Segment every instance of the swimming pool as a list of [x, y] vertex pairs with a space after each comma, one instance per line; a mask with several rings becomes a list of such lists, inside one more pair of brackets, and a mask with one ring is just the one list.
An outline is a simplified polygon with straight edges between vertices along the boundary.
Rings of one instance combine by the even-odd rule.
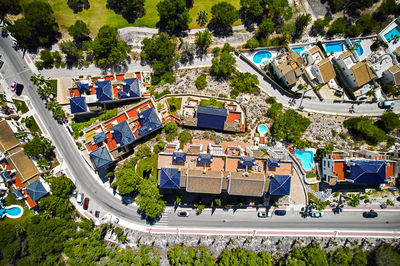
[[303, 46], [299, 47], [292, 47], [291, 49], [295, 52], [296, 52], [300, 55], [302, 55], [302, 53], [305, 49], [305, 47], [301, 47]]
[[23, 212], [23, 210], [21, 206], [17, 205], [10, 205], [12, 206], [4, 207], [0, 208], [0, 218], [2, 218], [5, 216], [7, 216], [9, 218], [18, 218], [22, 216]]
[[260, 125], [259, 125], [257, 129], [260, 134], [260, 136], [265, 136], [266, 132], [267, 134], [267, 129], [266, 125], [262, 124]]
[[344, 50], [344, 46], [343, 42], [334, 42], [330, 43], [325, 43], [325, 49], [327, 54], [330, 54], [331, 52], [335, 53], [336, 52], [343, 52]]
[[270, 52], [266, 50], [262, 50], [258, 52], [254, 55], [253, 60], [253, 62], [257, 64], [261, 63], [261, 62], [264, 58], [269, 59], [273, 56], [272, 55], [271, 52]]
[[305, 171], [309, 171], [313, 170], [314, 166], [314, 159], [313, 161], [314, 154], [312, 151], [298, 150], [294, 150], [295, 157], [299, 159], [303, 168]]
[[396, 37], [400, 37], [400, 30], [398, 26], [397, 26], [390, 31], [384, 35], [385, 39], [389, 42], [396, 38]]
[[361, 45], [361, 41], [356, 41], [352, 43], [357, 43], [358, 45], [357, 49], [356, 47], [356, 51], [359, 57], [360, 56], [363, 54], [363, 49]]

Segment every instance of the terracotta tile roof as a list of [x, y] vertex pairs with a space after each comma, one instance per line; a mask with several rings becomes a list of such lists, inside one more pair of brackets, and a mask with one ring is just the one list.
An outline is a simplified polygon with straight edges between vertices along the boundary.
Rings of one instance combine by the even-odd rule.
[[1, 120], [0, 123], [0, 151], [3, 152], [8, 150], [20, 144], [18, 140], [14, 135], [14, 133], [10, 126], [8, 124], [6, 120]]
[[398, 63], [397, 65], [393, 65], [393, 66], [389, 68], [389, 71], [393, 74], [394, 78], [396, 84], [400, 84], [400, 67]]
[[343, 161], [334, 161], [333, 177], [334, 176], [336, 176], [338, 181], [344, 181], [345, 179], [345, 172], [346, 174], [345, 167], [345, 162]]
[[250, 196], [259, 197], [263, 195], [265, 186], [269, 186], [269, 178], [266, 178], [264, 174], [253, 173], [249, 173], [248, 176], [243, 176], [242, 172], [234, 172], [230, 174], [230, 178], [228, 186], [228, 194], [232, 195], [245, 196]]
[[339, 55], [339, 58], [343, 60], [344, 59], [352, 54], [351, 51], [348, 50]]
[[322, 60], [317, 64], [317, 65], [320, 71], [324, 83], [326, 83], [330, 80], [334, 78], [335, 78], [335, 72], [329, 59], [330, 58], [326, 58]]
[[352, 71], [353, 69], [354, 76], [356, 80], [358, 88], [359, 87], [360, 87], [367, 83], [376, 77], [372, 70], [367, 63], [367, 62], [363, 61], [365, 62], [360, 62], [351, 67]]
[[21, 182], [26, 182], [26, 181], [39, 173], [38, 169], [36, 167], [30, 158], [29, 158], [22, 150], [18, 152], [13, 154], [6, 159], [15, 170]]
[[292, 175], [292, 163], [290, 162], [281, 162], [280, 165], [280, 167], [268, 167], [268, 174], [279, 175]]
[[204, 174], [203, 171], [197, 170], [188, 170], [187, 174], [186, 191], [189, 192], [196, 193], [217, 194], [221, 194], [222, 182], [222, 173], [215, 171], [206, 171]]
[[389, 163], [389, 166], [386, 166], [386, 179], [390, 177], [393, 177], [394, 175], [394, 163], [390, 162], [392, 163]]

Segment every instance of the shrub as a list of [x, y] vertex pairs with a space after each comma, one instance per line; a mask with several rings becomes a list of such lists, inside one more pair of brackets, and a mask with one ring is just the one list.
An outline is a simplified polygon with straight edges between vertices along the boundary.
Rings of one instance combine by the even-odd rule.
[[198, 90], [202, 90], [202, 89], [206, 88], [207, 85], [206, 76], [205, 74], [201, 74], [195, 81], [195, 85]]

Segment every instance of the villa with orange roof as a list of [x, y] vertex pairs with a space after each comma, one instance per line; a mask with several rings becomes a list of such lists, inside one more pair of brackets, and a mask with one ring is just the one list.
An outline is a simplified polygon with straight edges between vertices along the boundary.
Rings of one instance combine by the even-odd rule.
[[398, 170], [399, 166], [397, 161], [390, 160], [388, 154], [381, 152], [376, 152], [364, 150], [349, 152], [339, 151], [335, 151], [331, 154], [325, 156], [322, 161], [322, 180], [333, 186], [340, 183], [355, 184], [374, 187], [379, 186], [383, 187], [395, 185], [398, 174]]
[[71, 114], [75, 115], [77, 114], [81, 115], [90, 112], [90, 105], [101, 103], [108, 103], [118, 101], [125, 101], [135, 99], [140, 99], [145, 89], [141, 81], [141, 76], [128, 73], [126, 74], [122, 74], [107, 76], [100, 78], [93, 78], [81, 79], [75, 82], [73, 88], [70, 89], [69, 94]]
[[162, 128], [165, 122], [161, 117], [156, 108], [153, 99], [149, 98], [120, 113], [116, 116], [105, 122], [103, 122], [92, 127], [87, 130], [85, 135], [86, 141], [85, 146], [93, 163], [96, 170], [106, 169], [110, 166], [117, 160], [121, 158], [130, 150], [132, 145], [138, 140]]
[[233, 196], [262, 197], [268, 194], [272, 196], [289, 196], [291, 192], [291, 179], [293, 172], [292, 162], [287, 157], [275, 158], [262, 156], [258, 157], [243, 142], [243, 147], [239, 144], [233, 146], [220, 144], [218, 145], [210, 142], [206, 145], [206, 141], [198, 142], [194, 141], [194, 143], [187, 145], [181, 150], [178, 149], [179, 145], [173, 143], [167, 144], [165, 151], [160, 153], [158, 159], [158, 182], [159, 188], [170, 191], [179, 190], [183, 190], [190, 193], [211, 194], [218, 194], [225, 193]]

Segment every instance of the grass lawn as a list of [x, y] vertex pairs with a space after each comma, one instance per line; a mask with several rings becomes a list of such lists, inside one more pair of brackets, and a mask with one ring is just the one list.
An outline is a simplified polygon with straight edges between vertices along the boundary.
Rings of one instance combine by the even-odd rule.
[[312, 172], [308, 172], [307, 174], [306, 172], [306, 178], [313, 178], [317, 176], [316, 174]]
[[139, 176], [143, 177], [143, 172], [147, 170], [152, 169], [151, 176], [153, 177], [157, 177], [157, 168], [158, 158], [158, 154], [154, 154], [150, 157], [146, 158], [139, 161], [136, 168], [136, 172]]
[[25, 123], [27, 127], [32, 133], [36, 133], [36, 132], [40, 134], [42, 133], [38, 125], [33, 116], [30, 116], [25, 119], [29, 119], [29, 121]]
[[17, 110], [22, 112], [22, 114], [26, 113], [30, 110], [29, 109], [24, 101], [17, 100], [13, 99], [13, 101], [17, 108]]
[[4, 201], [6, 206], [14, 205], [18, 205], [22, 207], [23, 207], [24, 211], [23, 215], [19, 218], [15, 219], [13, 219], [6, 217], [2, 220], [0, 220], [0, 223], [4, 223], [8, 225], [14, 225], [20, 222], [21, 221], [26, 219], [26, 218], [34, 215], [32, 211], [28, 208], [23, 200], [17, 201], [11, 193], [12, 192], [11, 188], [7, 197], [6, 197]]
[[50, 85], [53, 89], [52, 92], [55, 98], [57, 97], [57, 80], [48, 80], [50, 84]]
[[200, 101], [200, 105], [203, 106], [211, 106], [220, 108], [224, 108], [224, 103], [219, 101], [216, 102], [216, 105], [213, 104], [209, 101], [211, 100], [207, 100], [203, 99]]
[[[156, 6], [160, 0], [145, 0], [145, 7], [146, 13], [143, 17], [136, 20], [134, 24], [129, 23], [120, 15], [114, 13], [114, 11], [106, 8], [106, 4], [107, 0], [89, 0], [90, 8], [81, 12], [74, 14], [72, 10], [68, 7], [66, 0], [47, 0], [50, 4], [55, 14], [56, 19], [62, 30], [65, 30], [78, 19], [83, 21], [88, 24], [91, 31], [91, 36], [95, 36], [100, 28], [104, 25], [108, 24], [117, 28], [121, 28], [129, 26], [146, 27], [150, 27], [155, 28], [156, 24], [159, 20], [159, 18]], [[189, 26], [192, 28], [199, 28], [196, 22], [198, 12], [204, 10], [209, 14], [209, 20], [211, 17], [211, 6], [224, 0], [216, 0], [212, 1], [208, 0], [194, 0], [193, 8], [189, 10], [192, 21]], [[233, 5], [239, 9], [240, 7], [240, 0], [225, 0]], [[34, 1], [32, 0], [20, 0], [22, 5]], [[241, 23], [240, 19], [233, 24], [236, 25], [240, 25]]]

